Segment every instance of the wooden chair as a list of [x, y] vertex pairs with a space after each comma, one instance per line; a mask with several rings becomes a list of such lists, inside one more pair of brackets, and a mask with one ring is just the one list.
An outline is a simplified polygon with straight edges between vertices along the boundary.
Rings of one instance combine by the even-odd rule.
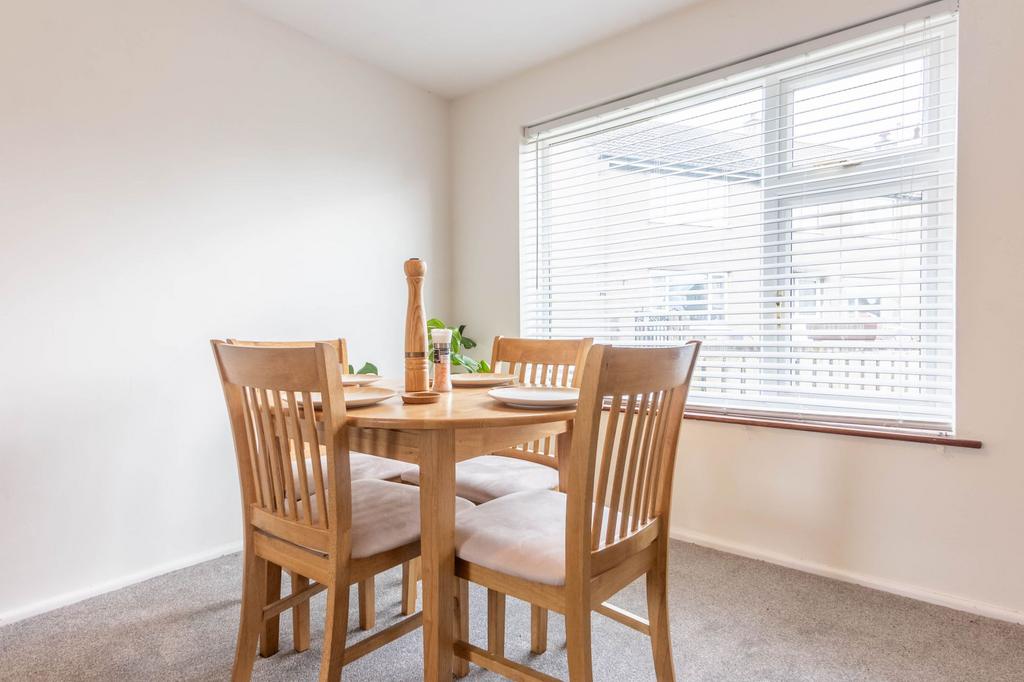
[[[399, 481], [403, 473], [419, 469], [415, 465], [399, 461], [350, 451], [351, 480], [373, 479]], [[228, 344], [276, 348], [312, 347], [317, 343], [326, 343], [337, 351], [340, 367], [347, 368], [349, 363], [347, 341], [343, 338], [320, 341], [262, 341], [227, 339]], [[372, 629], [376, 625], [375, 578], [371, 576], [358, 586], [359, 625], [362, 630]], [[277, 652], [279, 647], [279, 618], [273, 618], [267, 622], [264, 635], [259, 643], [261, 656], [270, 656]], [[281, 583], [281, 567], [272, 564], [268, 571], [268, 600], [273, 601], [280, 597]], [[411, 615], [415, 610], [415, 600], [409, 608], [409, 598], [402, 598], [402, 615]], [[311, 457], [305, 459], [307, 481], [313, 481], [313, 462]], [[293, 618], [304, 616], [308, 622], [308, 612], [293, 614]], [[321, 458], [321, 469], [326, 468], [326, 453]], [[411, 572], [409, 566], [403, 566], [403, 576]], [[293, 476], [299, 478], [297, 459]], [[291, 581], [302, 580], [301, 576], [290, 575]], [[304, 493], [300, 490], [296, 490], [299, 497]]]
[[[519, 382], [524, 384], [580, 388], [582, 379], [584, 363], [594, 338], [552, 340], [504, 337], [496, 336], [492, 346], [492, 366], [495, 372], [504, 372], [516, 376]], [[554, 437], [545, 440], [527, 443], [500, 452], [495, 455], [537, 464], [560, 471]], [[499, 485], [495, 490], [496, 481], [492, 479], [491, 485], [481, 487], [505, 494], [535, 487], [513, 483], [512, 487], [504, 489]], [[482, 503], [502, 495], [496, 494], [476, 501], [470, 496], [471, 501]], [[465, 463], [470, 464], [486, 458], [476, 458]], [[486, 480], [486, 474], [482, 471], [480, 477]], [[564, 484], [562, 475], [557, 482]]]
[[[674, 680], [666, 596], [666, 568], [673, 471], [684, 405], [700, 343], [694, 342], [677, 348], [639, 349], [594, 346], [588, 355], [566, 471], [567, 491], [533, 490], [505, 496], [458, 514], [456, 521], [457, 577], [478, 583], [491, 591], [523, 599], [535, 606], [565, 614], [570, 681], [591, 681], [591, 611], [595, 611], [650, 636], [658, 681]], [[487, 651], [462, 640], [456, 643], [456, 655], [514, 680], [547, 680], [554, 679], [508, 659], [489, 645]], [[646, 575], [648, 616], [647, 620], [606, 603], [607, 599], [639, 577]], [[605, 427], [601, 427], [602, 405], [610, 397], [610, 409]]]
[[[257, 647], [265, 623], [291, 607], [307, 617], [294, 619], [296, 650], [308, 648], [308, 599], [321, 591], [327, 590], [327, 614], [320, 680], [340, 680], [342, 666], [420, 626], [421, 614], [412, 615], [346, 649], [349, 587], [419, 555], [419, 501], [417, 491], [400, 484], [376, 480], [351, 481], [343, 393], [335, 347], [325, 342], [302, 348], [240, 346], [212, 340], [234, 438], [243, 509], [244, 541], [243, 597], [233, 675], [235, 681], [250, 679]], [[282, 566], [296, 577], [290, 596], [272, 601], [267, 596], [269, 566]], [[313, 482], [306, 480], [306, 467], [293, 465], [305, 453], [312, 461]], [[321, 468], [320, 447], [326, 448], [326, 471]], [[457, 509], [473, 505], [456, 499]], [[311, 494], [299, 496], [296, 490], [311, 490]], [[316, 393], [321, 404], [316, 411]]]
[[[553, 437], [540, 441], [526, 443], [490, 455], [478, 457], [459, 463], [456, 469], [456, 494], [479, 505], [502, 496], [528, 490], [559, 488], [562, 478]], [[493, 343], [491, 361], [493, 371], [515, 375], [520, 383], [579, 388], [582, 377], [582, 364], [593, 342], [592, 338], [557, 340], [517, 338], [496, 336]], [[488, 592], [489, 641], [493, 650], [499, 653], [503, 650], [505, 626], [505, 595], [495, 592]], [[546, 651], [547, 612], [540, 608], [534, 608], [531, 615], [532, 649], [536, 654]], [[415, 601], [417, 572], [415, 567], [403, 574], [403, 604], [409, 598]], [[404, 482], [419, 485], [419, 472], [417, 468], [401, 475]]]

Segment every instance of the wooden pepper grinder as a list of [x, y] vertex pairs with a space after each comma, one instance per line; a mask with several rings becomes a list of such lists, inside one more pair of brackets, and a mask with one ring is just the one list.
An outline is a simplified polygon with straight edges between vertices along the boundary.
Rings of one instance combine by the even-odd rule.
[[423, 286], [426, 269], [426, 264], [418, 258], [412, 258], [403, 263], [408, 286], [408, 301], [405, 332], [405, 392], [424, 391], [429, 388], [428, 365], [426, 354], [426, 322], [423, 304]]

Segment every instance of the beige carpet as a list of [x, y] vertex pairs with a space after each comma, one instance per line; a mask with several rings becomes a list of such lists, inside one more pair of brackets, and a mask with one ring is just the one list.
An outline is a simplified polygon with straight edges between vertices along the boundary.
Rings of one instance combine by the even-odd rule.
[[[1024, 682], [1024, 628], [681, 543], [671, 549], [670, 608], [679, 680], [860, 680]], [[0, 629], [0, 680], [224, 680], [229, 678], [237, 621], [241, 558], [234, 555], [182, 570]], [[595, 679], [622, 682], [654, 679], [647, 638], [595, 614], [593, 627]], [[346, 680], [420, 680], [421, 637], [417, 631], [345, 668]], [[290, 624], [286, 616], [282, 624], [282, 652], [257, 662], [255, 680], [315, 680], [318, 668], [324, 596], [317, 596], [313, 608], [313, 647], [303, 655], [290, 652]], [[521, 601], [509, 600], [508, 655], [565, 679], [562, 618], [552, 616], [549, 652], [539, 657], [529, 654], [529, 611]], [[378, 578], [378, 626], [397, 620], [399, 574], [393, 571]], [[472, 639], [483, 645], [485, 594], [476, 589], [471, 600]], [[643, 614], [643, 587], [637, 583], [611, 601]], [[468, 680], [499, 679], [474, 667]]]

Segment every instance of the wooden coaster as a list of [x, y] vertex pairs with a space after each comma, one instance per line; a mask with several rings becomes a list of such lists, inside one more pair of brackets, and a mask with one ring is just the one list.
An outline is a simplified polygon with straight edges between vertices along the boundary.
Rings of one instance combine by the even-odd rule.
[[433, 403], [439, 401], [442, 394], [438, 392], [430, 391], [417, 391], [404, 393], [401, 396], [404, 403], [409, 404], [424, 404]]

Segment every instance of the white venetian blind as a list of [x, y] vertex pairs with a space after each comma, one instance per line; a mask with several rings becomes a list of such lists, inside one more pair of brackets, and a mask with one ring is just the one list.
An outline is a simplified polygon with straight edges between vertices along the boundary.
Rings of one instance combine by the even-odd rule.
[[699, 338], [704, 342], [687, 409], [837, 424], [856, 424], [940, 432], [952, 432], [954, 412], [955, 197], [957, 16], [932, 9], [810, 43], [562, 120], [528, 129], [520, 151], [521, 333], [546, 339], [593, 335], [598, 342], [657, 347]]

